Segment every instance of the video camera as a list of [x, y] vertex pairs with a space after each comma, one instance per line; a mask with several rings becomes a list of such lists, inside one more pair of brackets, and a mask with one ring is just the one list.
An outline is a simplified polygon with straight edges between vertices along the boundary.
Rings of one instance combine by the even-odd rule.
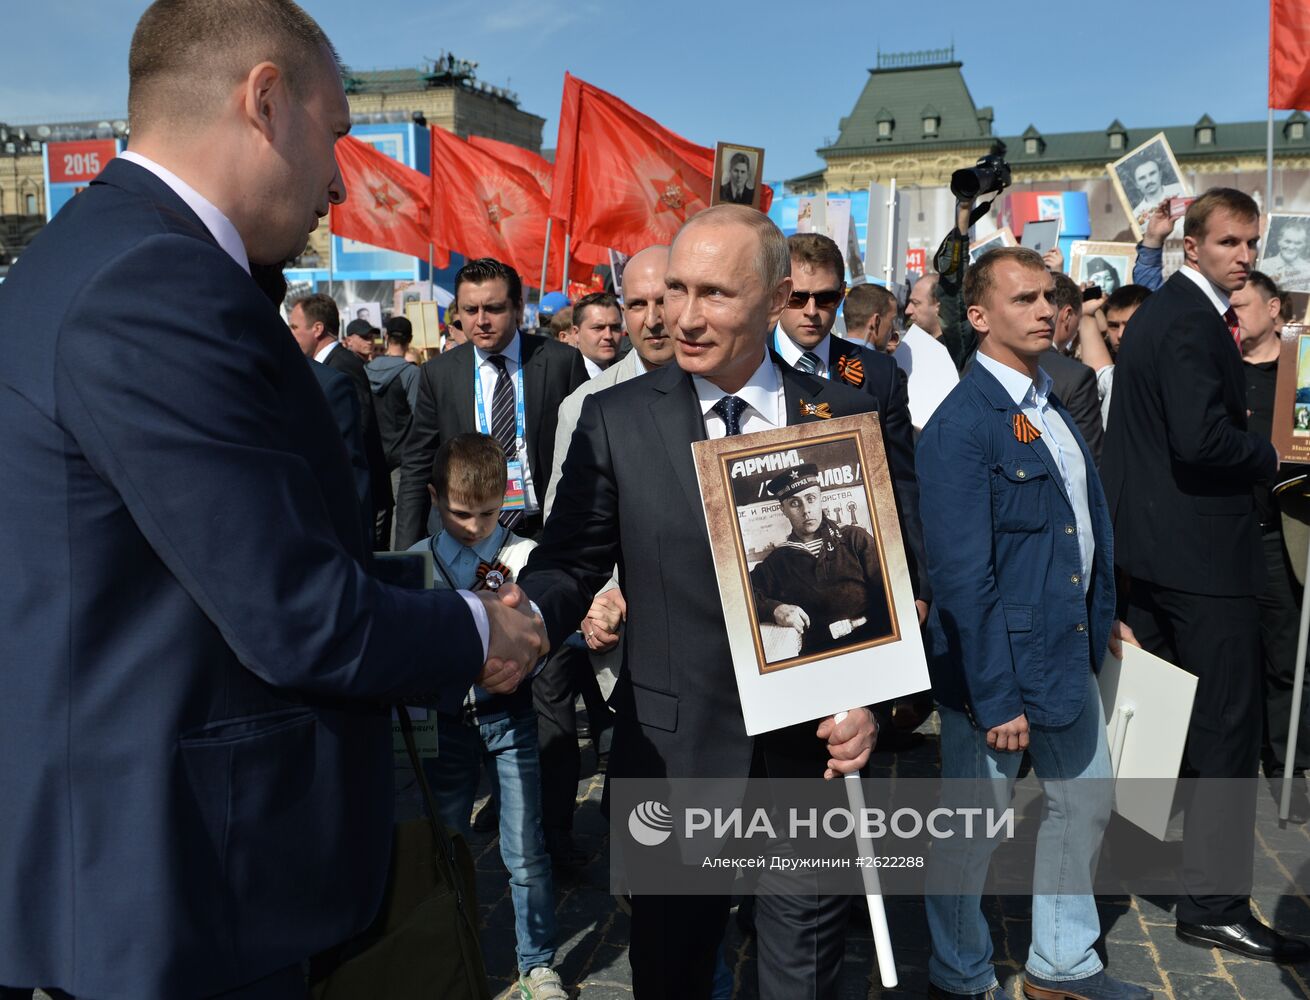
[[959, 201], [972, 201], [981, 196], [994, 192], [998, 193], [1011, 184], [1011, 170], [1002, 153], [992, 152], [978, 160], [975, 166], [954, 171], [951, 177], [950, 189]]

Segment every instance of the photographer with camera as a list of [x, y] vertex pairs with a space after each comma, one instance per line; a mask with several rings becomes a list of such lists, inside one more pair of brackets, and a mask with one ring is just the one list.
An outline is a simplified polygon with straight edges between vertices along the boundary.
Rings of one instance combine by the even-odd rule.
[[[932, 261], [938, 275], [936, 294], [941, 331], [940, 340], [947, 348], [958, 370], [964, 371], [977, 349], [977, 336], [966, 316], [963, 295], [964, 277], [969, 265], [969, 229], [990, 210], [991, 202], [1011, 183], [1011, 171], [1004, 159], [1005, 145], [997, 141], [990, 154], [979, 159], [975, 166], [956, 170], [951, 176], [951, 190], [957, 200], [956, 225], [946, 236]], [[994, 197], [981, 206], [977, 206], [977, 199], [991, 193]]]

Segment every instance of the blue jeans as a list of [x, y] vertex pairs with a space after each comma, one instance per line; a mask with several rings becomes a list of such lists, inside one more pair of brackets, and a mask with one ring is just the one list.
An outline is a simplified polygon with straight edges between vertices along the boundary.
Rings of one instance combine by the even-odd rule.
[[[1029, 753], [1043, 789], [1044, 811], [1037, 837], [1032, 908], [1032, 941], [1026, 965], [1030, 973], [1047, 980], [1068, 981], [1094, 975], [1104, 967], [1092, 947], [1099, 936], [1099, 919], [1091, 887], [1102, 838], [1113, 804], [1112, 772], [1106, 741], [1106, 728], [1098, 687], [1089, 669], [1084, 709], [1072, 724], [1056, 729], [1031, 724]], [[981, 908], [981, 894], [995, 842], [982, 836], [965, 838], [961, 821], [953, 838], [934, 840], [930, 850], [926, 910], [931, 939], [929, 978], [942, 991], [963, 994], [982, 992], [998, 983], [991, 963], [992, 941]], [[985, 731], [974, 727], [965, 714], [941, 707], [942, 807], [956, 809], [967, 807], [1004, 810], [1009, 803], [1023, 754], [994, 751], [987, 746]]]
[[494, 801], [499, 809], [500, 854], [510, 876], [511, 898], [515, 916], [516, 952], [520, 972], [526, 973], [537, 967], [553, 965], [556, 947], [556, 922], [551, 863], [545, 847], [541, 818], [541, 783], [536, 714], [532, 713], [472, 726], [454, 717], [442, 715], [438, 723], [438, 757], [423, 763], [445, 823], [467, 835], [482, 765], [486, 763]]

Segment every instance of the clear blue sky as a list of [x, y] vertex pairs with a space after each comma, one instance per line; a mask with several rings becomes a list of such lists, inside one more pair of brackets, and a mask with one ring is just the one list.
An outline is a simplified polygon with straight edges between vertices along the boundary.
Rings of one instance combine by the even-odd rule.
[[[618, 95], [691, 140], [711, 146], [718, 139], [764, 146], [768, 178], [787, 178], [822, 166], [814, 150], [835, 135], [862, 89], [877, 52], [956, 46], [974, 101], [995, 108], [997, 134], [1018, 134], [1031, 122], [1046, 132], [1103, 128], [1116, 116], [1130, 127], [1192, 123], [1205, 112], [1220, 122], [1265, 117], [1267, 1], [1237, 4], [1208, 0], [1104, 0], [1094, 5], [1014, 0], [998, 4], [935, 0], [923, 2], [724, 3], [665, 0], [649, 3], [590, 0], [307, 0], [305, 7], [320, 20], [348, 64], [361, 70], [414, 65], [444, 49], [479, 63], [479, 78], [518, 91], [523, 108], [547, 118], [542, 145], [554, 147], [564, 70]], [[145, 0], [13, 0], [4, 18], [6, 40], [0, 96], [0, 122], [122, 114], [126, 107], [126, 60], [131, 31]]]

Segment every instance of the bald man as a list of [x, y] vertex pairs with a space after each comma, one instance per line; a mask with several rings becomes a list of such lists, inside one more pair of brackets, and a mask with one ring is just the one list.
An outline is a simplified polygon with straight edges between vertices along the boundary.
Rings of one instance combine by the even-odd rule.
[[281, 263], [299, 254], [330, 205], [345, 198], [333, 145], [351, 126], [334, 51], [320, 27], [290, 0], [159, 0], [140, 17], [129, 52], [130, 147], [39, 234], [0, 288], [0, 329], [44, 328], [39, 348], [0, 356], [0, 458], [7, 500], [0, 545], [12, 570], [0, 590], [0, 886], [0, 985], [30, 994], [38, 986], [88, 1000], [224, 997], [269, 1000], [305, 996], [304, 961], [367, 928], [383, 899], [392, 837], [391, 704], [436, 704], [457, 712], [470, 683], [512, 692], [546, 647], [537, 623], [494, 597], [385, 587], [368, 575], [359, 504], [343, 441], [308, 362], [252, 271], [274, 292]]
[[[819, 719], [752, 738], [746, 734], [721, 607], [712, 597], [715, 572], [690, 445], [696, 441], [816, 420], [816, 409], [840, 416], [873, 411], [877, 401], [849, 385], [796, 371], [772, 358], [767, 344], [792, 291], [788, 242], [767, 216], [744, 206], [718, 204], [689, 219], [673, 242], [664, 276], [664, 329], [673, 342], [673, 359], [657, 370], [586, 398], [562, 468], [560, 482], [540, 543], [519, 579], [537, 603], [557, 643], [576, 630], [617, 563], [627, 605], [624, 669], [612, 698], [617, 713], [609, 773], [613, 779], [656, 778], [837, 777], [866, 763], [876, 730], [868, 707], [855, 706], [841, 719]], [[637, 896], [632, 899], [631, 949], [634, 994], [642, 1000], [707, 998], [731, 903], [731, 896]], [[759, 895], [756, 926], [762, 1000], [834, 997], [844, 954], [845, 897]]]

